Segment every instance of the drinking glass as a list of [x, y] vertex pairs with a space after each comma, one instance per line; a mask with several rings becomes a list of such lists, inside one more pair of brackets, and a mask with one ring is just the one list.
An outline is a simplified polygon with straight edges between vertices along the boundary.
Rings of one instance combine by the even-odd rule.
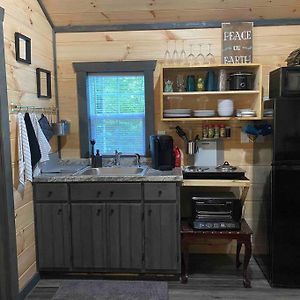
[[169, 49], [169, 41], [167, 41], [167, 48], [164, 55], [164, 61], [165, 63], [169, 63], [171, 59], [171, 55]]
[[174, 64], [178, 64], [179, 59], [179, 55], [177, 50], [176, 39], [175, 41], [174, 48], [172, 56], [172, 63]]
[[193, 48], [192, 50], [193, 45], [191, 43], [190, 46], [190, 52], [187, 58], [189, 65], [192, 65], [194, 63], [195, 59], [195, 57], [193, 53]]
[[187, 57], [186, 54], [184, 47], [184, 39], [182, 42], [182, 49], [180, 53], [180, 62], [183, 64], [187, 63], [186, 62]]
[[202, 53], [202, 44], [199, 44], [199, 53], [196, 57], [196, 63], [200, 64], [204, 64], [205, 62], [205, 58], [203, 54]]
[[185, 79], [183, 74], [178, 74], [176, 78], [177, 91], [180, 92], [184, 92], [185, 90]]
[[209, 64], [214, 64], [215, 62], [215, 58], [213, 54], [211, 52], [211, 44], [208, 44], [209, 51], [207, 55], [206, 56], [206, 63]]

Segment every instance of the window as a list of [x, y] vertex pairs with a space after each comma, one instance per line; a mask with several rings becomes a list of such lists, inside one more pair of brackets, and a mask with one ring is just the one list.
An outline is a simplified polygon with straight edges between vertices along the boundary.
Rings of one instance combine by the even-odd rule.
[[144, 74], [134, 74], [126, 73], [124, 74], [88, 74], [87, 86], [89, 111], [90, 137], [96, 140], [95, 148], [100, 150], [101, 154], [112, 154], [116, 150], [120, 151], [124, 154], [128, 154], [139, 153], [145, 156], [145, 99]]
[[155, 61], [130, 61], [126, 62], [107, 62], [73, 63], [77, 79], [78, 108], [79, 116], [80, 142], [80, 149], [81, 157], [90, 157], [90, 140], [95, 138], [96, 142], [95, 149], [99, 149], [102, 154], [107, 155], [112, 155], [116, 149], [124, 154], [132, 154], [137, 153], [147, 156], [149, 155], [149, 136], [154, 133], [154, 94], [153, 73], [156, 63]]

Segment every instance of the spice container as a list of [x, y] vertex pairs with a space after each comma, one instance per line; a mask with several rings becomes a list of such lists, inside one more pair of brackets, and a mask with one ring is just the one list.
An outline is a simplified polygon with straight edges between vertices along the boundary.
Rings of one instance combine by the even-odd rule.
[[220, 124], [220, 137], [222, 138], [226, 137], [225, 128], [224, 124]]
[[219, 138], [220, 136], [220, 128], [218, 124], [217, 123], [214, 127], [214, 138]]
[[208, 137], [208, 126], [206, 125], [204, 125], [202, 129], [202, 136], [204, 139]]
[[208, 128], [208, 138], [214, 138], [214, 125], [210, 124]]
[[226, 126], [225, 129], [225, 137], [230, 137], [231, 135], [231, 128], [228, 126]]

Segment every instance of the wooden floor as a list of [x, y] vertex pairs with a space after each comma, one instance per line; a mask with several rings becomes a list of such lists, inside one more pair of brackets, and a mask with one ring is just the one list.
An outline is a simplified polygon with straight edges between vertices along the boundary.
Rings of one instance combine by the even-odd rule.
[[[285, 289], [271, 288], [261, 272], [254, 259], [251, 259], [249, 266], [249, 272], [252, 283], [252, 289], [246, 289], [243, 287], [241, 271], [235, 269], [235, 257], [226, 255], [191, 255], [190, 262], [190, 269], [191, 273], [187, 284], [182, 284], [177, 281], [169, 281], [169, 300], [186, 300], [227, 299], [233, 300], [237, 299], [274, 300], [280, 299], [284, 300], [295, 299], [300, 299], [300, 289]], [[30, 300], [37, 299], [52, 299], [59, 287], [62, 280], [42, 279], [26, 299]]]

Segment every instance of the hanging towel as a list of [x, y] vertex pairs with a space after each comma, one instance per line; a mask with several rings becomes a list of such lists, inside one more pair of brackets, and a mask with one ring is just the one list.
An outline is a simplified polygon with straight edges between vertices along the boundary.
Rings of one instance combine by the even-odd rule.
[[35, 113], [31, 113], [33, 114], [30, 114], [30, 118], [36, 137], [39, 145], [41, 156], [39, 162], [44, 162], [49, 160], [49, 154], [51, 150], [51, 147], [41, 128], [39, 124], [38, 119]]
[[18, 153], [19, 175], [19, 180], [20, 184], [24, 185], [26, 181], [32, 181], [32, 173], [31, 156], [30, 149], [26, 127], [23, 114], [22, 113], [18, 113], [17, 117], [18, 131]]
[[26, 126], [29, 143], [31, 155], [31, 161], [32, 169], [33, 169], [41, 158], [41, 153], [38, 141], [33, 127], [32, 123], [30, 119], [29, 113], [26, 112], [24, 118], [25, 124]]
[[43, 114], [42, 113], [41, 117], [38, 122], [39, 122], [39, 124], [44, 134], [48, 141], [52, 138], [53, 134], [53, 131], [51, 125], [50, 125], [48, 120], [46, 116]]

